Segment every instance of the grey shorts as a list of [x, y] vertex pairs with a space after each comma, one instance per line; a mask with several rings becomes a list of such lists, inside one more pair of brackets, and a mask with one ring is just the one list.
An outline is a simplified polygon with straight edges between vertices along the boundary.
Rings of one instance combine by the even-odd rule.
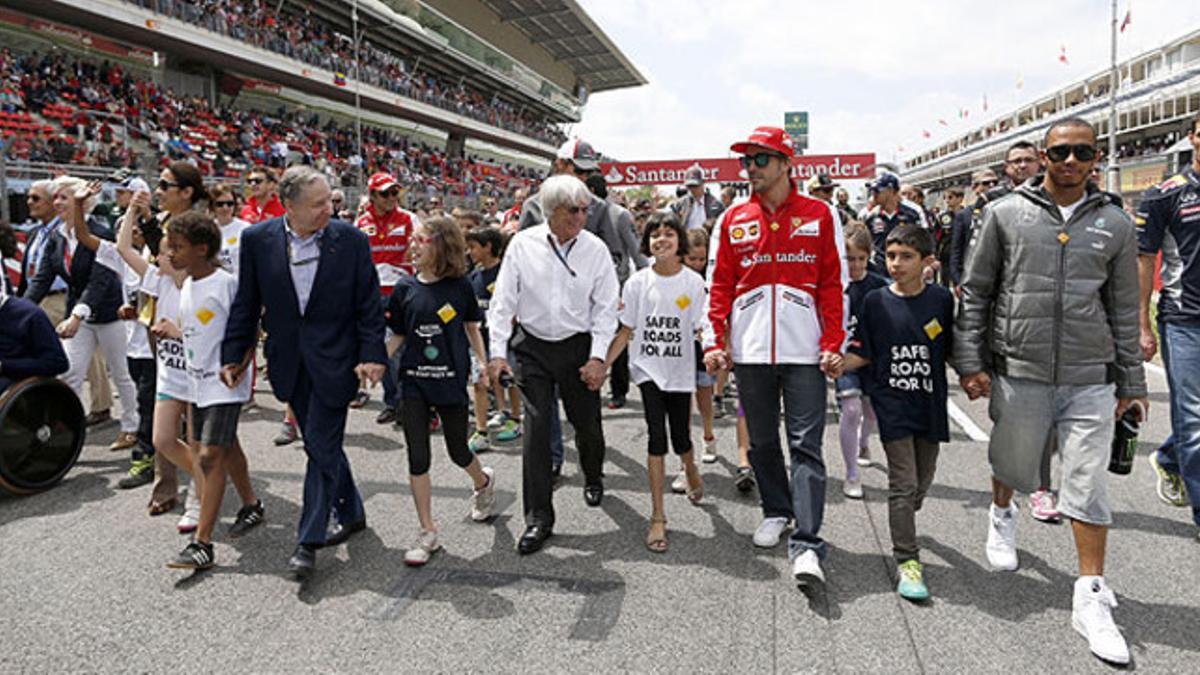
[[1107, 491], [1107, 469], [1114, 430], [1116, 398], [1114, 385], [1054, 385], [998, 375], [992, 384], [988, 413], [994, 424], [989, 445], [989, 458], [994, 476], [1006, 485], [1025, 492], [1032, 492], [1040, 488], [1043, 453], [1055, 445], [1047, 441], [1056, 440], [1061, 456], [1061, 475], [1058, 511], [1071, 519], [1098, 525], [1109, 525], [1112, 521], [1112, 513]]
[[202, 445], [226, 448], [232, 447], [236, 443], [238, 421], [242, 407], [242, 403], [225, 403], [201, 408], [192, 404], [192, 419], [194, 439]]

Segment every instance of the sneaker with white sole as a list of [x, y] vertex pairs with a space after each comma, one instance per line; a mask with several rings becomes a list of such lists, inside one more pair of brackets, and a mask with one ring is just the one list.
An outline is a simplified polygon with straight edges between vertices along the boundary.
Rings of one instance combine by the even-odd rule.
[[703, 440], [703, 451], [701, 457], [701, 461], [705, 463], [714, 463], [718, 460], [716, 437]]
[[404, 561], [407, 566], [419, 567], [424, 565], [429, 562], [434, 553], [442, 548], [438, 541], [438, 534], [436, 530], [430, 530], [428, 531], [421, 531], [413, 547], [406, 551], [404, 557]]
[[1160, 500], [1171, 506], [1182, 507], [1187, 506], [1189, 502], [1181, 476], [1167, 471], [1157, 460], [1158, 451], [1149, 453], [1148, 460], [1156, 474], [1156, 492]]
[[491, 414], [486, 425], [489, 430], [495, 430], [500, 428], [508, 419], [508, 413], [501, 411], [496, 411]]
[[471, 499], [470, 516], [474, 522], [483, 522], [492, 517], [496, 500], [495, 493], [495, 474], [493, 468], [485, 467], [481, 470], [487, 477], [487, 482], [484, 487], [473, 491]]
[[1057, 508], [1056, 497], [1052, 491], [1040, 489], [1029, 496], [1029, 504], [1032, 517], [1037, 520], [1048, 523], [1057, 523], [1061, 521], [1061, 516]]
[[869, 447], [860, 448], [857, 460], [857, 464], [861, 467], [867, 467], [871, 466], [871, 455]]
[[824, 583], [825, 579], [819, 558], [814, 550], [808, 549], [803, 552], [792, 560], [792, 573], [797, 585], [803, 587], [812, 585], [816, 583]]
[[842, 488], [844, 496], [851, 499], [863, 499], [864, 495], [861, 480], [857, 479], [846, 479], [843, 484], [843, 488]]
[[1072, 625], [1077, 632], [1088, 640], [1091, 652], [1102, 660], [1116, 664], [1124, 665], [1130, 663], [1130, 656], [1127, 644], [1112, 616], [1112, 609], [1118, 605], [1115, 596], [1102, 577], [1079, 577], [1074, 586]]
[[491, 449], [487, 431], [482, 432], [477, 430], [471, 435], [468, 441], [468, 448], [473, 453], [487, 452]]
[[685, 471], [680, 471], [672, 482], [670, 486], [672, 492], [678, 494], [685, 494], [687, 491], [688, 483]]
[[522, 427], [520, 422], [511, 418], [507, 418], [495, 432], [496, 441], [501, 442], [510, 442], [520, 437], [522, 433]]
[[778, 544], [782, 534], [787, 527], [788, 518], [779, 517], [769, 517], [763, 519], [753, 535], [753, 543], [756, 547], [769, 548], [776, 546]]
[[1016, 517], [1017, 509], [1014, 502], [1005, 510], [1000, 509], [994, 504], [990, 504], [989, 515], [989, 524], [986, 547], [987, 558], [993, 569], [1001, 571], [1015, 571], [1019, 565], [1016, 547]]

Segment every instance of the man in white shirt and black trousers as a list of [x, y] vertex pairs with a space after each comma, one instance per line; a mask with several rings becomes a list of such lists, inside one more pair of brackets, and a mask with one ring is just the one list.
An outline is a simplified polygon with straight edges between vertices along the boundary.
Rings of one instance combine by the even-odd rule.
[[584, 498], [588, 506], [599, 506], [603, 497], [602, 470], [605, 446], [600, 413], [600, 389], [606, 375], [604, 357], [615, 333], [619, 295], [617, 278], [604, 241], [584, 229], [591, 197], [585, 185], [573, 176], [561, 175], [546, 179], [539, 194], [546, 222], [517, 232], [508, 245], [488, 312], [492, 359], [489, 365], [492, 377], [514, 372], [526, 409], [523, 443], [523, 497], [526, 528], [517, 545], [521, 554], [537, 552], [552, 533], [554, 522], [550, 423], [557, 385], [569, 420], [576, 431], [576, 442], [585, 479]]

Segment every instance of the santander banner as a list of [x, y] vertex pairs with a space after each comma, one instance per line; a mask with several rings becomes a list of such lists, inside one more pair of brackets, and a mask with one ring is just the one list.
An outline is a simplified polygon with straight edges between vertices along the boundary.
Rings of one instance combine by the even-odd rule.
[[[719, 183], [745, 182], [747, 178], [738, 158], [720, 158], [656, 161], [644, 161], [601, 163], [601, 169], [609, 185], [616, 187], [652, 184], [661, 185], [682, 184], [689, 169], [698, 168], [702, 171], [706, 182]], [[799, 156], [793, 159], [793, 177], [802, 180], [823, 172], [834, 179], [869, 179], [875, 176], [875, 156], [872, 152], [862, 154], [812, 155]]]

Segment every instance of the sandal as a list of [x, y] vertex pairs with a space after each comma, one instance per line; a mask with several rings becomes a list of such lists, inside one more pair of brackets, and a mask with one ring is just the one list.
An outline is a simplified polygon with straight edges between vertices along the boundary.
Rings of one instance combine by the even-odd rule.
[[656, 519], [651, 518], [651, 532], [654, 526], [660, 524], [663, 526], [663, 534], [659, 537], [655, 537], [648, 533], [645, 543], [646, 548], [652, 552], [659, 553], [665, 553], [668, 549], [668, 542], [666, 536], [666, 518]]
[[150, 516], [158, 516], [175, 510], [178, 506], [178, 502], [177, 498], [173, 497], [161, 502], [157, 502], [151, 501], [148, 506], [148, 512]]

